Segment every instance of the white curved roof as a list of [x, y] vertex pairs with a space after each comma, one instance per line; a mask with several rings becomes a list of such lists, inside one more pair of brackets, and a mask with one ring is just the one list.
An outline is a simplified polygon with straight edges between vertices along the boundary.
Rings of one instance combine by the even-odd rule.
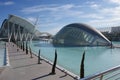
[[23, 27], [28, 31], [31, 33], [33, 33], [35, 29], [35, 26], [26, 20], [20, 17], [13, 15], [9, 15], [8, 21], [13, 23], [18, 24]]
[[98, 45], [96, 46], [101, 45], [111, 45], [111, 43], [101, 32], [96, 29], [85, 24], [79, 23], [74, 23], [67, 25], [64, 27], [54, 36], [53, 43], [58, 44], [69, 45], [73, 46], [71, 45], [80, 45], [85, 46], [83, 45], [87, 46], [88, 45], [92, 46], [96, 45], [94, 46]]
[[73, 26], [84, 30], [90, 33], [95, 34], [104, 39], [108, 42], [111, 43], [102, 33], [93, 27], [89, 26], [89, 25], [81, 23], [73, 23], [66, 26], [67, 27], [73, 27]]

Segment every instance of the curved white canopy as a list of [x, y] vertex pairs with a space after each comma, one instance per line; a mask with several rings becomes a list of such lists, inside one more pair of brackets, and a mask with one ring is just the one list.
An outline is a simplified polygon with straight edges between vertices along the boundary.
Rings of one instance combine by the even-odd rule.
[[9, 15], [8, 21], [13, 23], [18, 24], [22, 27], [23, 27], [28, 31], [31, 33], [34, 33], [35, 29], [35, 26], [26, 20], [20, 17], [13, 15]]

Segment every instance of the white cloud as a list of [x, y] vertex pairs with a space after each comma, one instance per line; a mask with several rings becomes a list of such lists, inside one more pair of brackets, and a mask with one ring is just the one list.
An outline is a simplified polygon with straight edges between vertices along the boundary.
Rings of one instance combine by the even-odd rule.
[[11, 1], [7, 1], [9, 2], [6, 2], [3, 4], [8, 5], [13, 5], [15, 3]]
[[0, 5], [7, 5], [5, 6], [9, 5], [13, 5], [15, 3], [12, 1], [8, 1], [6, 2], [0, 2]]
[[96, 20], [88, 21], [91, 23], [106, 23], [115, 22], [120, 20], [120, 18], [110, 18], [112, 19], [108, 19]]
[[117, 4], [120, 4], [120, 0], [108, 0], [109, 2]]
[[120, 21], [119, 23], [120, 19], [120, 18], [109, 18], [111, 19], [106, 19], [98, 20], [98, 19], [90, 21], [87, 23], [93, 26], [100, 27], [109, 27], [116, 26], [120, 25]]
[[[87, 13], [83, 12], [81, 8], [85, 6], [76, 5], [72, 4], [60, 5], [54, 4], [50, 4], [52, 5], [39, 5], [25, 8], [21, 10], [22, 12], [27, 13], [38, 13], [40, 14], [42, 12], [46, 14], [42, 14], [42, 16], [40, 18], [41, 22], [38, 23], [38, 27], [37, 28], [42, 31], [46, 31], [50, 33], [54, 34], [60, 30], [60, 28], [70, 23], [71, 22], [77, 22], [75, 21], [79, 22], [83, 19], [103, 19], [103, 17], [98, 14], [94, 13]], [[33, 18], [29, 17], [28, 20], [32, 21], [32, 24], [35, 20], [35, 18]], [[96, 8], [99, 6], [96, 4], [94, 4], [92, 8]], [[66, 20], [66, 22], [62, 22], [65, 20]], [[47, 12], [44, 12], [45, 11]]]
[[[109, 7], [105, 7], [99, 4], [94, 3], [96, 2], [91, 2], [91, 3], [89, 2], [87, 6], [87, 7], [85, 5], [81, 6], [73, 4], [59, 5], [55, 4], [47, 5], [39, 5], [25, 8], [21, 10], [24, 14], [25, 13], [31, 14], [38, 13], [43, 16], [40, 17], [40, 23], [39, 21], [38, 26], [37, 28], [41, 31], [48, 32], [54, 34], [58, 31], [60, 30], [60, 28], [70, 23], [71, 22], [84, 22], [93, 26], [97, 26], [96, 27], [100, 25], [100, 28], [102, 24], [103, 28], [105, 26], [115, 25], [119, 25], [120, 18], [117, 17], [120, 17], [120, 6]], [[33, 23], [35, 22], [35, 18], [31, 17], [29, 17], [28, 20], [29, 20]], [[92, 10], [93, 10], [94, 8], [94, 11], [89, 11]], [[87, 10], [82, 10], [85, 9], [86, 9], [87, 8]]]
[[100, 10], [99, 11], [103, 14], [107, 16], [110, 16], [114, 18], [116, 17], [116, 18], [120, 17], [120, 6], [116, 6], [118, 7], [106, 8], [104, 8]]
[[64, 18], [73, 17], [73, 18], [76, 17], [80, 17], [78, 16], [82, 15], [83, 12], [80, 10], [78, 9], [82, 6], [77, 5], [69, 4], [61, 5], [53, 4], [49, 5], [39, 5], [31, 7], [28, 7], [21, 10], [23, 13], [31, 14], [32, 12], [32, 14], [37, 13], [46, 13], [41, 15], [44, 15], [45, 18], [41, 18], [45, 20], [46, 17], [50, 19], [46, 19], [46, 21], [53, 19], [51, 20], [56, 21]]
[[94, 3], [93, 5], [92, 3], [90, 7], [93, 8], [99, 8], [101, 6], [99, 5]]
[[[94, 25], [98, 27], [104, 27], [109, 26], [109, 27], [113, 26], [117, 26], [120, 25], [120, 21], [119, 23], [120, 19], [119, 16], [120, 18], [120, 5], [113, 6], [107, 5], [109, 6], [104, 6], [100, 5], [102, 6], [97, 7], [96, 12], [97, 10], [98, 14], [96, 13], [94, 13], [98, 15], [92, 15], [97, 17], [98, 17], [98, 18], [88, 21], [90, 25]], [[120, 0], [105, 0], [115, 4], [119, 4], [120, 2]], [[102, 17], [99, 16], [100, 14], [101, 16]]]
[[[75, 18], [94, 18], [99, 19], [103, 18], [95, 13], [88, 13], [88, 15], [84, 14], [84, 13], [81, 9], [82, 6], [70, 4], [62, 5], [58, 5], [52, 4], [50, 5], [39, 5], [31, 7], [28, 7], [21, 10], [22, 12], [30, 14], [31, 13], [41, 12], [48, 11], [46, 12], [49, 16], [50, 18], [51, 16], [52, 20], [59, 20], [66, 17], [67, 19], [68, 17]], [[94, 3], [94, 4], [91, 5], [92, 8], [97, 8], [100, 6], [98, 5]]]
[[86, 4], [86, 6], [88, 6], [92, 8], [98, 8], [102, 5], [95, 3], [97, 2], [91, 1], [87, 1]]
[[81, 13], [84, 13], [80, 10], [75, 10], [73, 9], [78, 9], [82, 6], [70, 4], [60, 5], [50, 4], [52, 5], [39, 5], [31, 7], [28, 7], [21, 10], [22, 12], [30, 14], [31, 13], [38, 13], [47, 11], [46, 14], [48, 14], [48, 15], [53, 17], [53, 19], [57, 19], [55, 20], [60, 19], [64, 17], [71, 17], [69, 16], [73, 17], [71, 16], [75, 17], [81, 15]]
[[92, 18], [99, 19], [103, 19], [105, 17], [98, 15], [100, 14], [96, 14], [92, 13], [94, 14], [88, 14], [80, 16], [83, 18]]
[[86, 4], [95, 4], [95, 2], [93, 1], [87, 1]]
[[51, 5], [39, 5], [31, 7], [28, 7], [21, 10], [22, 12], [27, 13], [32, 13], [44, 11], [55, 11], [64, 10], [68, 10], [74, 7], [74, 5], [70, 4], [68, 4], [60, 6], [53, 4]]

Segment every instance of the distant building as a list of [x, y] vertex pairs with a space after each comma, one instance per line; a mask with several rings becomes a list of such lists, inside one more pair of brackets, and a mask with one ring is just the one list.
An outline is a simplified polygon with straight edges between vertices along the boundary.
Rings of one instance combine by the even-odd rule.
[[116, 26], [118, 27], [111, 27], [111, 33], [120, 33], [120, 26]]
[[53, 42], [55, 45], [60, 44], [58, 45], [73, 46], [100, 46], [111, 45], [110, 41], [99, 31], [96, 29], [85, 24], [77, 23], [72, 23], [74, 24], [70, 24], [64, 27], [55, 35], [53, 39]]
[[106, 27], [97, 29], [101, 32], [105, 32], [112, 33], [120, 33], [120, 26], [115, 26], [117, 27]]
[[111, 27], [101, 27], [103, 28], [99, 28], [97, 29], [101, 32], [111, 33]]
[[109, 40], [114, 41], [120, 41], [120, 26], [115, 26], [117, 27], [110, 27], [100, 28], [99, 30], [103, 35], [104, 33], [104, 37], [105, 35]]

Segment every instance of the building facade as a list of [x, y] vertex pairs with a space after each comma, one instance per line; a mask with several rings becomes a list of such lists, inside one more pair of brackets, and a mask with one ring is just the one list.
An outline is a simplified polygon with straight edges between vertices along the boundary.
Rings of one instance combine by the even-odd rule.
[[24, 40], [29, 40], [33, 39], [34, 36], [36, 31], [35, 28], [35, 26], [26, 20], [20, 17], [13, 15], [9, 15], [8, 19], [6, 19], [4, 20], [0, 29], [0, 35], [1, 39], [5, 39], [5, 40], [10, 42], [11, 41], [24, 41], [22, 40], [26, 41]]
[[54, 36], [53, 40], [53, 44], [55, 45], [60, 44], [58, 45], [71, 46], [106, 46], [111, 45], [111, 43], [101, 32], [96, 29], [85, 24], [79, 23], [72, 23], [74, 24], [70, 24], [64, 27]]

